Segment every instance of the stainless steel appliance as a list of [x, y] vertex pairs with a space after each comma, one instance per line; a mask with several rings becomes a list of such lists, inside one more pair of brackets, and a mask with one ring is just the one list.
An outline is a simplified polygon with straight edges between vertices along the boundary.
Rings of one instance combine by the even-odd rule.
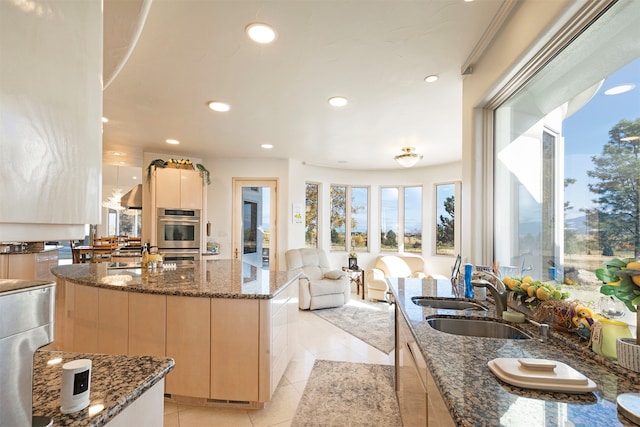
[[200, 260], [201, 255], [199, 249], [166, 249], [159, 251], [163, 256], [163, 262], [168, 263], [175, 263], [182, 266], [189, 265], [193, 265], [194, 261]]
[[166, 249], [196, 249], [199, 253], [201, 236], [200, 232], [201, 226], [200, 210], [176, 209], [159, 208], [157, 218], [158, 218], [157, 231], [157, 245], [160, 252], [164, 254]]
[[0, 280], [0, 311], [2, 318], [0, 325], [0, 392], [0, 426], [17, 426], [48, 425], [47, 419], [32, 416], [32, 389], [34, 353], [39, 348], [54, 341], [55, 284], [21, 280]]

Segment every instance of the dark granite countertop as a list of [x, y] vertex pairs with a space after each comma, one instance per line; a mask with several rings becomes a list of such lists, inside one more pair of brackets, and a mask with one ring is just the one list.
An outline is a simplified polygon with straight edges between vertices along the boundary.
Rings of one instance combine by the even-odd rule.
[[274, 297], [292, 281], [297, 279], [298, 275], [290, 275], [286, 272], [258, 268], [238, 260], [216, 260], [196, 261], [190, 266], [179, 266], [174, 270], [164, 269], [152, 270], [137, 268], [128, 268], [109, 269], [105, 263], [76, 264], [54, 267], [51, 272], [57, 277], [81, 284], [133, 292], [186, 296], [218, 298], [269, 299]]
[[[545, 344], [536, 339], [526, 340], [509, 340], [461, 336], [444, 333], [431, 328], [425, 320], [428, 316], [439, 315], [459, 316], [461, 312], [444, 311], [421, 307], [411, 302], [411, 297], [423, 295], [442, 297], [453, 297], [451, 282], [425, 279], [388, 279], [399, 309], [405, 316], [439, 390], [456, 424], [462, 426], [518, 426], [523, 425], [628, 426], [635, 425], [617, 413], [616, 398], [621, 393], [640, 392], [640, 374], [625, 369], [595, 354], [584, 344], [571, 344], [572, 338], [551, 330], [549, 339]], [[597, 385], [597, 390], [591, 393], [575, 394], [528, 389], [512, 386], [497, 379], [488, 369], [487, 362], [498, 357], [511, 358], [518, 357], [551, 359], [565, 363], [593, 380]], [[490, 309], [487, 313], [473, 312], [472, 317], [494, 317], [493, 304], [485, 303]], [[518, 327], [539, 336], [531, 324], [519, 324]]]
[[[169, 373], [174, 368], [174, 359], [159, 357], [87, 354], [40, 350], [34, 353], [33, 393], [33, 414], [53, 418], [54, 426], [69, 427], [91, 427], [104, 425]], [[72, 414], [63, 414], [60, 410], [60, 392], [63, 363], [79, 359], [92, 359], [92, 368], [89, 407]], [[94, 405], [103, 405], [104, 409], [94, 414]], [[48, 361], [60, 359], [59, 363], [49, 364]]]

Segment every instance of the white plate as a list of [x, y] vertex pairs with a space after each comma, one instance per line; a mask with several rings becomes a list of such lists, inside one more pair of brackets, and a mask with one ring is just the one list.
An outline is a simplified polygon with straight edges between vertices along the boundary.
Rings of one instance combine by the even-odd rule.
[[[489, 369], [499, 378], [505, 382], [520, 387], [533, 389], [566, 392], [567, 393], [586, 393], [595, 390], [597, 387], [595, 383], [584, 375], [565, 364], [561, 362], [553, 361], [557, 366], [553, 369], [532, 369], [524, 367], [517, 358], [497, 358], [488, 362]], [[549, 361], [544, 361], [547, 366]]]

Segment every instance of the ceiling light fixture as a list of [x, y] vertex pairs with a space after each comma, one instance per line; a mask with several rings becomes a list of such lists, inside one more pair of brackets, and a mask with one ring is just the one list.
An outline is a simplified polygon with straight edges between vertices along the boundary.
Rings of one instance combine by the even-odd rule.
[[174, 145], [177, 145], [181, 143], [177, 140], [173, 139], [168, 139], [167, 138], [166, 143]]
[[340, 96], [336, 96], [328, 99], [328, 103], [333, 106], [336, 107], [343, 107], [347, 105], [348, 101], [346, 98]]
[[635, 84], [624, 84], [626, 85], [621, 85], [613, 87], [609, 89], [604, 92], [605, 95], [616, 95], [625, 93], [630, 91], [634, 89], [635, 88]]
[[266, 149], [272, 149], [274, 145], [270, 144], [264, 143], [266, 144], [261, 144], [261, 148]]
[[415, 165], [419, 161], [424, 157], [420, 154], [413, 152], [414, 147], [403, 147], [402, 149], [403, 153], [394, 157], [397, 162], [404, 167], [411, 167]]
[[109, 119], [105, 117], [102, 117], [102, 123], [106, 123], [109, 122]]
[[439, 77], [436, 75], [429, 75], [424, 78], [425, 82], [430, 83], [437, 81]]
[[228, 112], [230, 109], [230, 105], [222, 102], [216, 101], [212, 101], [208, 103], [208, 107], [212, 110], [218, 112]]
[[274, 41], [276, 37], [276, 32], [268, 25], [261, 23], [253, 23], [246, 26], [245, 30], [250, 39], [258, 43], [262, 44], [266, 44], [270, 43]]

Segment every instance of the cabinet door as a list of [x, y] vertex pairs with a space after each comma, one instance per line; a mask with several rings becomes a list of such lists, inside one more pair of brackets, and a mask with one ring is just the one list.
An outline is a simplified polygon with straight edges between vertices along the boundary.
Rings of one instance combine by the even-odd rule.
[[200, 176], [199, 172], [194, 170], [182, 170], [180, 177], [180, 190], [181, 192], [180, 207], [184, 209], [202, 209], [203, 205], [203, 180]]
[[210, 299], [206, 298], [175, 296], [167, 296], [166, 356], [171, 357], [175, 360], [175, 369], [166, 376], [166, 393], [185, 396], [209, 398], [210, 368]]
[[15, 254], [13, 255], [9, 255], [8, 272], [7, 279], [16, 279], [35, 280], [35, 254]]
[[156, 188], [156, 208], [180, 208], [181, 206], [180, 198], [181, 188], [181, 172], [179, 169], [167, 168], [158, 168], [155, 170]]
[[409, 426], [426, 426], [428, 418], [428, 398], [425, 387], [421, 379], [416, 359], [421, 360], [422, 356], [415, 351], [415, 346], [412, 346], [413, 341], [413, 337], [403, 316], [396, 307], [397, 341], [397, 363], [396, 372], [397, 374], [396, 383], [398, 402], [403, 424]]
[[211, 298], [211, 398], [215, 399], [249, 401], [258, 401], [259, 375], [259, 300], [223, 299]]
[[8, 263], [9, 255], [0, 255], [0, 279], [7, 279], [8, 277]]
[[88, 286], [74, 285], [73, 298], [74, 298], [72, 312], [70, 315], [73, 320], [73, 344], [72, 351], [83, 353], [98, 353], [98, 288]]
[[104, 289], [99, 289], [98, 296], [98, 352], [106, 354], [127, 354], [128, 348], [128, 300], [129, 292]]
[[128, 355], [137, 355], [165, 356], [166, 308], [166, 296], [160, 295], [137, 293], [130, 293], [129, 298], [129, 336]]

